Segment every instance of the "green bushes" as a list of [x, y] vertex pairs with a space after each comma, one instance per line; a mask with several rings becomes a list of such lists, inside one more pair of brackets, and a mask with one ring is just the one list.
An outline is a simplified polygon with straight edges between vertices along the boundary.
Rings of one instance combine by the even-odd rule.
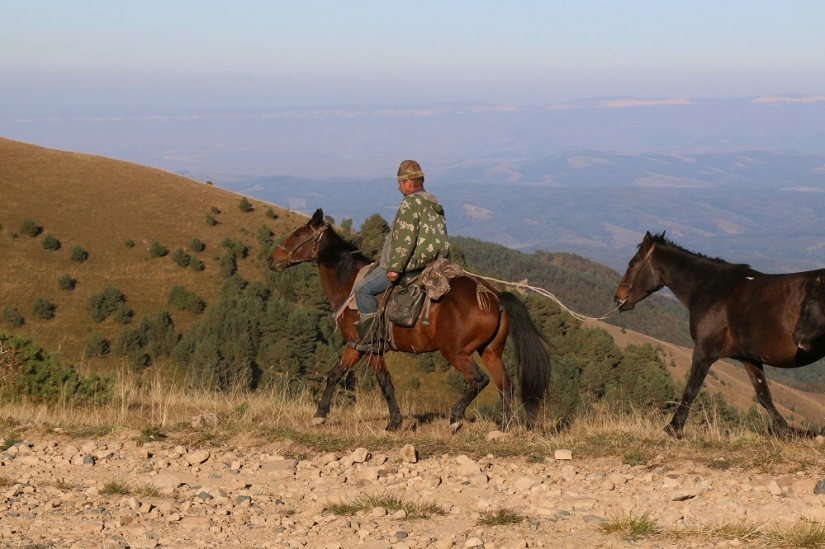
[[133, 314], [131, 310], [126, 304], [126, 299], [123, 293], [112, 285], [108, 283], [101, 293], [91, 295], [87, 301], [87, 308], [93, 320], [99, 323], [111, 315], [118, 323], [125, 324], [130, 322]]
[[79, 245], [75, 245], [70, 252], [70, 259], [76, 262], [81, 263], [85, 262], [88, 258], [89, 253]]
[[58, 278], [58, 289], [65, 291], [71, 291], [75, 288], [77, 281], [73, 278], [67, 273]]
[[127, 248], [131, 248], [135, 247], [135, 243], [133, 239], [129, 238], [128, 238], [124, 240], [124, 246]]
[[20, 233], [27, 235], [31, 237], [37, 237], [42, 231], [42, 227], [37, 224], [35, 220], [27, 218], [20, 223], [19, 230]]
[[62, 366], [57, 356], [47, 353], [36, 343], [21, 336], [16, 336], [0, 331], [0, 373], [0, 383], [7, 398], [14, 395], [38, 402], [54, 403], [63, 402], [88, 403], [99, 403], [108, 401], [112, 396], [115, 383], [114, 371], [103, 378], [96, 375], [80, 376], [73, 366]]
[[250, 213], [255, 210], [254, 209], [246, 197], [242, 197], [239, 202], [239, 210], [244, 213]]
[[148, 249], [148, 251], [151, 257], [162, 257], [168, 254], [168, 249], [162, 244], [158, 240], [153, 240]]
[[97, 332], [93, 332], [87, 339], [84, 354], [87, 358], [101, 358], [110, 352], [110, 341]]
[[192, 252], [202, 252], [206, 247], [204, 243], [200, 239], [195, 237], [190, 242], [188, 246]]
[[170, 256], [173, 261], [179, 266], [184, 268], [190, 265], [191, 258], [182, 248], [178, 247]]
[[42, 241], [42, 245], [44, 249], [48, 250], [52, 250], [52, 251], [60, 249], [61, 245], [60, 241], [57, 238], [50, 234], [47, 234]]
[[168, 313], [158, 309], [152, 317], [143, 317], [133, 329], [124, 328], [115, 343], [115, 350], [122, 356], [127, 357], [133, 370], [139, 371], [149, 365], [151, 360], [170, 355], [180, 337], [175, 330], [172, 320]]
[[11, 306], [5, 306], [3, 312], [3, 319], [13, 327], [17, 328], [22, 326], [25, 322], [22, 316], [15, 307]]
[[195, 272], [199, 272], [203, 271], [205, 267], [203, 262], [195, 255], [193, 254], [190, 259], [189, 266], [190, 269]]
[[214, 226], [218, 223], [215, 217], [211, 214], [206, 214], [205, 219], [206, 225], [209, 226]]
[[193, 292], [186, 290], [183, 286], [174, 285], [168, 296], [168, 303], [179, 309], [196, 314], [202, 313], [206, 305], [203, 299]]
[[39, 295], [35, 300], [32, 309], [32, 313], [37, 317], [44, 320], [48, 320], [54, 318], [54, 313], [55, 305], [51, 303], [45, 298]]

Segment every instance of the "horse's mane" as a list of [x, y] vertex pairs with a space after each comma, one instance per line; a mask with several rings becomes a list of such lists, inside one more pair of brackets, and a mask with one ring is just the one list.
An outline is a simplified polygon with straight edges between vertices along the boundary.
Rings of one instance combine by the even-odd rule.
[[352, 275], [354, 270], [359, 269], [364, 265], [371, 262], [354, 244], [346, 240], [337, 233], [334, 228], [330, 227], [326, 232], [326, 236], [321, 240], [318, 253], [318, 262], [326, 266], [336, 268], [336, 274], [339, 284], [345, 284]]
[[[730, 263], [720, 258], [710, 257], [700, 253], [688, 250], [668, 239], [664, 237], [665, 231], [654, 235], [652, 235], [652, 243], [655, 244], [665, 245], [676, 249], [680, 251], [717, 264], [741, 268], [751, 269], [751, 265], [742, 263], [736, 264]], [[638, 247], [641, 248], [641, 243]]]

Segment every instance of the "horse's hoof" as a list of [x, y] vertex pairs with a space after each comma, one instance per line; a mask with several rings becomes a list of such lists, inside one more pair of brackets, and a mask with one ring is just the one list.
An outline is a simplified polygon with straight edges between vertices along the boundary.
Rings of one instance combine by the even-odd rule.
[[683, 434], [683, 429], [678, 429], [669, 424], [664, 428], [664, 432], [671, 437], [678, 440], [682, 438]]
[[451, 432], [451, 434], [455, 434], [460, 430], [463, 425], [463, 421], [457, 421], [452, 423], [451, 423], [449, 427]]
[[313, 426], [318, 426], [322, 425], [326, 422], [326, 418], [322, 417], [314, 417], [311, 422]]

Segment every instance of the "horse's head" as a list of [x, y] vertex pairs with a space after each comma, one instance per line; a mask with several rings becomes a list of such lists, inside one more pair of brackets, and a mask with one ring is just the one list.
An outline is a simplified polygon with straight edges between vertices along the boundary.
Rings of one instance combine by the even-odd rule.
[[653, 253], [656, 247], [656, 243], [650, 233], [647, 232], [636, 253], [630, 261], [626, 272], [622, 278], [614, 295], [614, 301], [620, 311], [632, 310], [637, 302], [663, 287], [661, 280], [655, 269], [652, 260]]
[[281, 244], [272, 251], [269, 258], [269, 267], [277, 272], [281, 272], [292, 265], [317, 260], [321, 240], [326, 230], [330, 227], [324, 220], [323, 211], [319, 207], [307, 224], [298, 228]]
[[815, 341], [825, 335], [825, 290], [822, 283], [822, 274], [806, 282], [805, 290], [806, 294], [803, 300], [799, 318], [793, 333], [793, 340], [799, 349], [807, 352], [811, 350]]

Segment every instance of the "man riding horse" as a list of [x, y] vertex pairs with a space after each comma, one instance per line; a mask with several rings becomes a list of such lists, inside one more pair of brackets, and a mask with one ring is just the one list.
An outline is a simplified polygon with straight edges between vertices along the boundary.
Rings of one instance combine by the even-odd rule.
[[383, 343], [378, 320], [378, 305], [376, 297], [407, 272], [422, 269], [437, 259], [451, 257], [443, 208], [436, 197], [424, 189], [424, 175], [417, 161], [406, 160], [401, 163], [397, 173], [398, 189], [404, 196], [393, 221], [390, 232], [387, 236], [378, 262], [372, 269], [353, 289], [359, 313], [359, 321], [355, 323], [358, 341], [349, 343], [362, 352], [381, 352]]

